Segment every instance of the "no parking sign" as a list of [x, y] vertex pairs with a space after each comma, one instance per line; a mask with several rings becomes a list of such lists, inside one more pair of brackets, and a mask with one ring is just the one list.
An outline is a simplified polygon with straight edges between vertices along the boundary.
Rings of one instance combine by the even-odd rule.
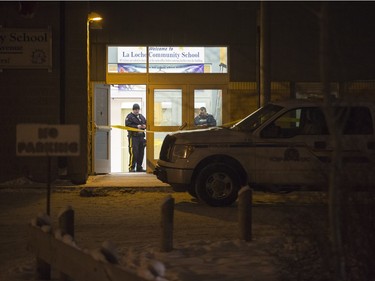
[[17, 124], [17, 135], [16, 156], [77, 156], [80, 154], [79, 145], [80, 138], [79, 137], [79, 125], [61, 125], [39, 124]]
[[48, 180], [47, 181], [47, 196], [46, 211], [47, 215], [50, 215], [50, 204], [51, 182], [50, 176], [51, 174], [51, 156], [78, 156], [80, 153], [79, 146], [80, 148], [79, 137], [79, 125], [61, 125], [39, 124], [18, 124], [16, 128], [16, 138], [17, 142], [16, 147], [16, 156], [42, 156], [47, 157], [48, 162], [47, 169]]

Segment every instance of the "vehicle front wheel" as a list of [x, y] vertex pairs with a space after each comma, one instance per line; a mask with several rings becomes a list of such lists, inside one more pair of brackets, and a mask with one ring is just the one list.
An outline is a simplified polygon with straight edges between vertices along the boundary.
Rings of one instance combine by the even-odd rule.
[[230, 166], [222, 163], [212, 164], [207, 166], [202, 169], [197, 178], [195, 186], [195, 191], [197, 195], [198, 199], [204, 202], [209, 205], [217, 207], [220, 206], [228, 206], [232, 204], [236, 201], [240, 187], [240, 181], [238, 173]]
[[197, 198], [197, 195], [195, 190], [195, 186], [193, 184], [191, 187], [190, 185], [188, 189], [187, 190], [188, 194], [195, 198]]

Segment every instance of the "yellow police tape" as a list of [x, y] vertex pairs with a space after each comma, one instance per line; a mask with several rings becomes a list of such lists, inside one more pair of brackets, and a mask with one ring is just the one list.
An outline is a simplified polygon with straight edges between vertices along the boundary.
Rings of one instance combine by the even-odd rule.
[[[153, 133], [157, 132], [155, 131], [143, 130], [131, 127], [120, 125], [111, 125], [112, 128], [115, 128], [124, 130], [140, 132]], [[241, 119], [240, 120], [236, 120], [236, 121], [229, 122], [221, 126], [228, 126], [236, 123], [240, 121]]]
[[[134, 131], [141, 132], [145, 132], [146, 130], [137, 129], [132, 127], [125, 126], [119, 125], [111, 125], [111, 127], [124, 130]], [[153, 132], [151, 131], [146, 131], [149, 132]]]
[[111, 125], [112, 128], [115, 128], [125, 130], [138, 132], [153, 133], [157, 133], [157, 131], [154, 131], [138, 129], [131, 127], [120, 125]]

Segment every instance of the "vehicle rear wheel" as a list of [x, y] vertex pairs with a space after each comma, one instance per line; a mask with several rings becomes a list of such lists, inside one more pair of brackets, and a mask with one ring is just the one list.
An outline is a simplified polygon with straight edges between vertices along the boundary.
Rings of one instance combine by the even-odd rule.
[[197, 178], [195, 186], [195, 191], [199, 199], [209, 205], [217, 207], [218, 206], [228, 206], [232, 204], [236, 201], [240, 187], [240, 179], [238, 173], [232, 168], [228, 165], [221, 163], [213, 164], [207, 166], [202, 169]]

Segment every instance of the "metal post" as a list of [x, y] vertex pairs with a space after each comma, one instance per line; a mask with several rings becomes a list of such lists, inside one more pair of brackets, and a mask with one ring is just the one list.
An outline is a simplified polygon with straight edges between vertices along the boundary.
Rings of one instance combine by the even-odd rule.
[[242, 187], [238, 194], [239, 202], [238, 209], [239, 231], [239, 235], [241, 240], [250, 241], [252, 240], [252, 190], [248, 187], [250, 186], [244, 186], [246, 187]]
[[[74, 210], [69, 207], [69, 208], [62, 213], [59, 217], [59, 228], [60, 228], [63, 235], [66, 234], [67, 234], [74, 238]], [[70, 279], [69, 278], [65, 273], [61, 272], [60, 273], [59, 281], [67, 281]]]
[[269, 56], [270, 50], [269, 34], [268, 13], [268, 8], [270, 4], [266, 1], [261, 1], [260, 4], [260, 61], [259, 72], [260, 86], [259, 84], [260, 92], [260, 106], [263, 106], [270, 102], [271, 98], [271, 92], [270, 94], [271, 89], [270, 80], [270, 54]]
[[49, 156], [47, 156], [47, 189], [46, 212], [47, 215], [50, 216], [50, 206], [51, 188], [51, 157]]
[[161, 251], [164, 252], [170, 252], [173, 248], [173, 226], [174, 204], [174, 200], [175, 199], [170, 196], [166, 198], [161, 207]]

